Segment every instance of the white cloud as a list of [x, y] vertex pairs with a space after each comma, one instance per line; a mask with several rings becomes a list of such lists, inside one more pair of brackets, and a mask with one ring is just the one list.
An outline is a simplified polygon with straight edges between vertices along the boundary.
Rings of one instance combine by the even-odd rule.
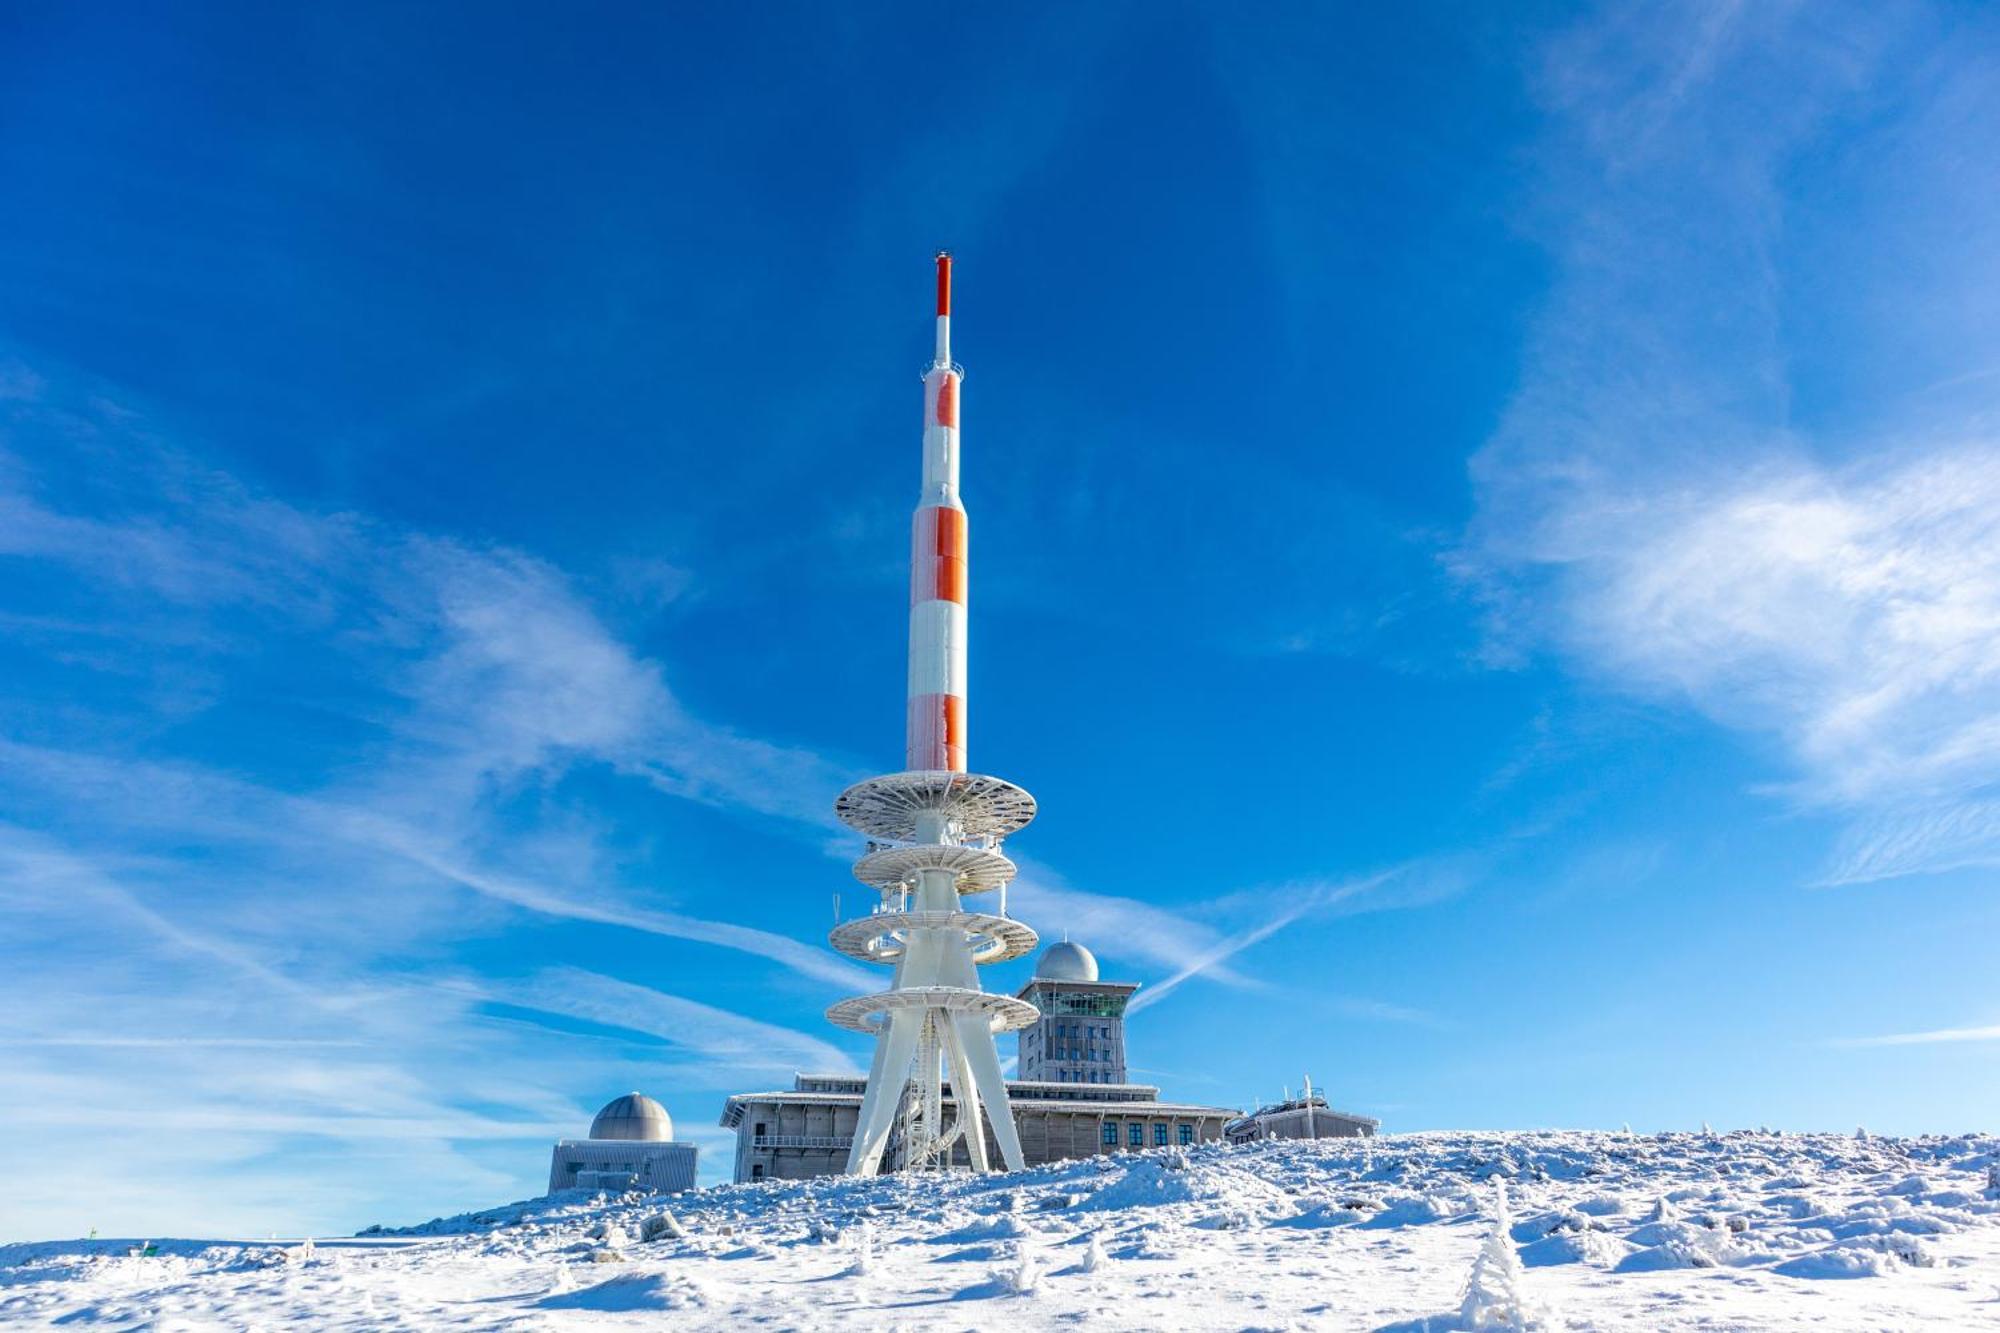
[[[1469, 863], [1455, 858], [1438, 858], [1344, 880], [1323, 880], [1267, 886], [1222, 896], [1214, 905], [1224, 913], [1241, 918], [1261, 915], [1262, 920], [1232, 935], [1214, 939], [1183, 960], [1175, 972], [1137, 993], [1126, 1012], [1137, 1012], [1166, 998], [1190, 979], [1215, 973], [1226, 961], [1303, 920], [1419, 906], [1461, 892], [1469, 875]], [[1350, 1015], [1395, 1021], [1430, 1021], [1427, 1014], [1387, 1002], [1348, 997], [1337, 1001]]]
[[584, 1019], [596, 1023], [650, 1033], [700, 1056], [706, 1068], [724, 1080], [738, 1075], [787, 1076], [795, 1072], [855, 1073], [855, 1065], [845, 1052], [822, 1038], [582, 969], [555, 967], [521, 982], [482, 990], [484, 999]]
[[1838, 1046], [1861, 1047], [1944, 1044], [1975, 1042], [2000, 1041], [2000, 1026], [1988, 1026], [1948, 1029], [1844, 1039], [1834, 1042]]
[[[263, 1231], [443, 1209], [532, 1190], [547, 1141], [588, 1121], [574, 1094], [633, 1087], [708, 1088], [739, 1070], [848, 1066], [832, 1043], [585, 973], [542, 980], [543, 999], [625, 1013], [630, 1027], [683, 1038], [669, 1047], [626, 1039], [570, 1039], [492, 1013], [464, 987], [409, 979], [457, 973], [457, 944], [522, 911], [737, 951], [834, 995], [878, 983], [819, 943], [685, 911], [623, 861], [616, 827], [562, 785], [577, 775], [621, 784], [633, 802], [650, 790], [779, 818], [773, 834], [809, 850], [828, 828], [828, 798], [848, 774], [810, 752], [745, 737], [687, 714], [656, 662], [631, 652], [561, 571], [524, 553], [401, 531], [357, 515], [316, 515], [262, 497], [159, 448], [129, 417], [40, 383], [14, 406], [12, 441], [45, 447], [61, 499], [17, 459], [0, 455], [0, 549], [18, 574], [64, 590], [68, 616], [17, 617], [18, 645], [80, 674], [67, 710], [8, 684], [10, 738], [0, 738], [0, 793], [14, 823], [0, 827], [0, 895], [12, 927], [0, 945], [0, 1043], [8, 1050], [0, 1122], [53, 1169], [20, 1174], [0, 1210], [0, 1233], [116, 1227]], [[303, 736], [266, 769], [250, 751], [181, 746], [156, 720], [157, 683], [187, 672], [208, 677], [187, 707], [219, 706], [221, 730], [237, 725], [232, 694], [276, 654], [299, 666], [283, 691], [334, 715], [343, 740], [330, 748]], [[68, 470], [51, 464], [70, 445], [94, 462]], [[138, 1087], [145, 1135], [129, 1137]]]
[[1997, 852], [1995, 804], [1977, 794], [2000, 778], [2000, 450], [1963, 449], [1828, 469], [1801, 462], [1717, 480], [1705, 489], [1639, 503], [1571, 506], [1561, 519], [1567, 644], [1619, 684], [1686, 701], [1725, 724], [1775, 734], [1799, 775], [1787, 790], [1802, 803], [1864, 813], [1844, 839], [1829, 878], [1849, 881], [1988, 860]]
[[1204, 973], [1212, 980], [1240, 986], [1249, 985], [1251, 980], [1226, 966], [1225, 934], [1214, 927], [1176, 912], [1158, 902], [1084, 891], [1071, 886], [1052, 868], [1015, 854], [1022, 875], [1009, 889], [1008, 913], [1034, 924], [1046, 940], [1069, 937], [1102, 954], [1125, 961]]
[[[1877, 202], [1902, 197], [1947, 209], [1969, 188], [1964, 150], [2000, 131], [2000, 96], [1980, 91], [1961, 53], [1939, 48], [1921, 80], [1889, 55], [1922, 36], [1894, 16], [1854, 14], [1837, 42], [1802, 12], [1713, 6], [1693, 11], [1616, 12], [1584, 24], [1552, 49], [1540, 89], [1552, 114], [1529, 223], [1550, 245], [1557, 277], [1529, 339], [1521, 384], [1497, 432], [1472, 465], [1480, 507], [1453, 565], [1487, 599], [1496, 659], [1551, 643], [1588, 674], [1619, 689], [1692, 707], [1720, 723], [1770, 740], [1789, 777], [1770, 788], [1798, 808], [1835, 813], [1848, 828], [1822, 877], [1840, 883], [2000, 860], [2000, 413], [1989, 377], [1948, 373], [1992, 358], [1987, 317], [1963, 312], [1954, 295], [1994, 277], [1981, 230], [1937, 233], [1925, 210]], [[1821, 131], [1890, 81], [1904, 100], [1886, 128], [1829, 145]], [[1815, 366], [1812, 390], [1856, 419], [1807, 427], [1796, 422], [1795, 364]], [[1871, 262], [1921, 251], [1922, 267]], [[1938, 379], [1954, 386], [1948, 401], [1925, 395]], [[1884, 381], [1871, 400], [1845, 384]], [[1890, 378], [1891, 356], [1913, 362]]]

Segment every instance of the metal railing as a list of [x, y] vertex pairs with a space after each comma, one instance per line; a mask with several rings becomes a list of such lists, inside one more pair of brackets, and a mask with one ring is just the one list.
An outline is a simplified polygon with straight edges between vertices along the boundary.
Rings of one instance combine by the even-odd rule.
[[752, 1139], [752, 1148], [849, 1149], [852, 1144], [852, 1136], [772, 1135], [755, 1135]]

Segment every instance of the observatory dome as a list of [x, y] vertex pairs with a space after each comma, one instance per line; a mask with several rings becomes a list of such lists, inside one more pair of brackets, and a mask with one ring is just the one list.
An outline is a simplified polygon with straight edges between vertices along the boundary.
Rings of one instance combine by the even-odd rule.
[[1035, 976], [1039, 979], [1080, 982], [1096, 982], [1099, 978], [1099, 968], [1094, 955], [1082, 945], [1065, 940], [1052, 945], [1044, 951], [1036, 966]]
[[658, 1102], [636, 1091], [613, 1100], [600, 1111], [592, 1122], [589, 1137], [594, 1140], [621, 1140], [666, 1141], [672, 1139], [672, 1122], [665, 1108]]

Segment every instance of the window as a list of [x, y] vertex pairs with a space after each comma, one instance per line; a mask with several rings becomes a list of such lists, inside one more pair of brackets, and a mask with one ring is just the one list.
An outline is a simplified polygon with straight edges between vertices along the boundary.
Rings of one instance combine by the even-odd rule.
[[765, 1170], [764, 1165], [760, 1163], [753, 1163], [751, 1167], [751, 1179], [755, 1180], [763, 1178]]
[[1104, 1146], [1116, 1148], [1118, 1141], [1118, 1125], [1114, 1122], [1105, 1122], [1102, 1127], [1102, 1141]]
[[766, 1135], [766, 1124], [763, 1122], [757, 1122], [754, 1126], [753, 1135], [760, 1137]]
[[1194, 1141], [1194, 1127], [1189, 1124], [1180, 1124], [1178, 1128], [1178, 1141], [1181, 1146], [1191, 1145]]
[[1166, 1146], [1168, 1142], [1168, 1128], [1164, 1123], [1153, 1125], [1154, 1133], [1154, 1146]]
[[1144, 1147], [1143, 1124], [1133, 1123], [1128, 1126], [1128, 1144], [1132, 1147]]

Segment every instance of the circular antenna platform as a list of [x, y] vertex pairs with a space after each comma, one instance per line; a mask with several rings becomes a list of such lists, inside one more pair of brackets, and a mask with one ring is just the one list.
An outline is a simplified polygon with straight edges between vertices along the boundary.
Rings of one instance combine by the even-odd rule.
[[864, 962], [893, 963], [905, 956], [909, 931], [925, 929], [959, 930], [965, 933], [973, 962], [980, 965], [1014, 960], [1032, 952], [1040, 941], [1036, 932], [1023, 923], [998, 915], [957, 911], [912, 911], [884, 912], [842, 923], [828, 937], [833, 948], [847, 956]]
[[918, 987], [850, 998], [831, 1006], [824, 1016], [837, 1027], [866, 1034], [880, 1034], [887, 1025], [887, 1016], [898, 1009], [937, 1008], [960, 1014], [979, 1014], [988, 1018], [991, 1031], [995, 1034], [1019, 1030], [1035, 1022], [1040, 1013], [1034, 1006], [1012, 997], [954, 987]]
[[959, 837], [1005, 837], [1032, 822], [1037, 808], [1033, 797], [1023, 789], [996, 777], [947, 771], [911, 771], [869, 778], [847, 789], [836, 799], [836, 815], [850, 827], [870, 836], [905, 841], [915, 839], [921, 815], [943, 815]]
[[919, 870], [940, 869], [956, 872], [956, 889], [961, 895], [995, 890], [1013, 879], [1017, 870], [1013, 862], [997, 851], [952, 844], [918, 844], [907, 846], [878, 848], [857, 861], [853, 873], [860, 882], [882, 890], [916, 884]]

